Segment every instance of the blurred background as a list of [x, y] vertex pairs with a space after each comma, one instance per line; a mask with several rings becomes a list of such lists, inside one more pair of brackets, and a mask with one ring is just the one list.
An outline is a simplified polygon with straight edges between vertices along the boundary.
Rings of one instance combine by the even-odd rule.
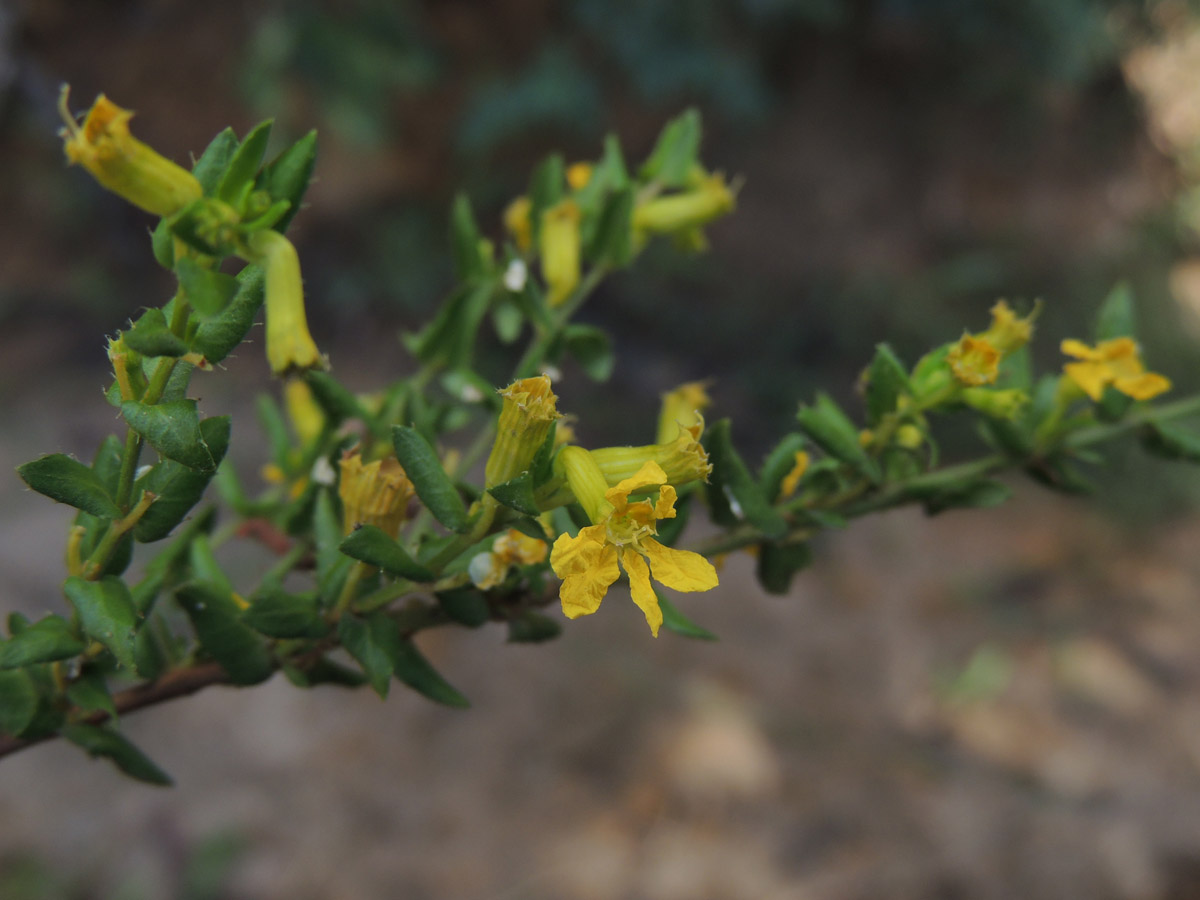
[[[55, 105], [59, 83], [70, 81], [77, 110], [100, 92], [137, 111], [135, 134], [179, 162], [199, 153], [217, 131], [274, 117], [277, 146], [316, 126], [321, 136], [316, 182], [295, 225], [315, 334], [343, 381], [364, 391], [411, 368], [396, 336], [423, 324], [450, 283], [446, 212], [455, 190], [465, 187], [487, 232], [547, 152], [593, 159], [606, 132], [619, 133], [632, 160], [646, 153], [663, 122], [690, 104], [705, 114], [704, 161], [746, 179], [736, 214], [712, 228], [709, 254], [652, 253], [600, 290], [582, 317], [615, 331], [618, 369], [604, 386], [568, 370], [557, 392], [589, 441], [641, 442], [653, 425], [660, 390], [714, 374], [715, 415], [734, 415], [743, 456], [755, 462], [817, 387], [851, 401], [855, 377], [882, 339], [907, 360], [984, 323], [994, 300], [1045, 301], [1038, 352], [1049, 367], [1117, 280], [1134, 287], [1146, 357], [1184, 392], [1200, 388], [1200, 18], [1191, 4], [1161, 0], [499, 0], [495, 2], [9, 0], [0, 7], [0, 393], [2, 468], [54, 451], [86, 455], [115, 425], [99, 394], [107, 376], [101, 338], [172, 288], [150, 257], [147, 218], [63, 164]], [[1200, 898], [1200, 688], [1196, 478], [1117, 449], [1099, 504], [1022, 491], [1010, 508], [930, 520], [902, 511], [830, 537], [788, 599], [761, 595], [746, 557], [729, 560], [718, 592], [687, 598], [686, 612], [722, 636], [718, 645], [647, 639], [637, 611], [617, 598], [548, 647], [504, 646], [499, 632], [435, 635], [423, 647], [476, 706], [464, 715], [410, 697], [295, 691], [280, 683], [246, 692], [219, 690], [137, 716], [130, 732], [180, 783], [166, 793], [129, 782], [66, 747], [43, 747], [4, 762], [0, 786], [0, 898], [114, 898], [630, 898]], [[58, 606], [59, 548], [69, 517], [9, 478], [0, 483], [0, 606], [34, 613]], [[253, 436], [252, 394], [275, 389], [253, 347], [195, 386], [210, 413], [234, 408], [236, 434]], [[251, 475], [261, 461], [244, 437], [237, 462]], [[974, 446], [967, 434], [949, 437], [952, 457]]]

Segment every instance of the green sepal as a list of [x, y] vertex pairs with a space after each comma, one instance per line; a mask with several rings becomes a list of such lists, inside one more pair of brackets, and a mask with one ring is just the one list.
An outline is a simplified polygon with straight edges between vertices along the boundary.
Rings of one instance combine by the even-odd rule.
[[102, 480], [90, 467], [63, 454], [51, 454], [22, 465], [17, 469], [18, 476], [33, 490], [57, 502], [61, 502], [102, 519], [120, 519], [121, 512]]
[[990, 508], [1003, 504], [1011, 495], [1012, 491], [1007, 485], [992, 479], [980, 478], [962, 483], [928, 490], [920, 488], [910, 488], [908, 494], [921, 502], [927, 514], [934, 515], [950, 509], [961, 508]]
[[563, 330], [563, 340], [566, 348], [588, 376], [598, 382], [606, 381], [611, 375], [614, 365], [614, 359], [610, 340], [606, 332], [597, 327], [581, 324], [569, 324]]
[[[184, 256], [175, 266], [175, 271], [188, 303], [201, 319], [210, 320], [225, 311], [239, 291], [240, 283], [234, 276], [203, 267], [192, 259]], [[153, 355], [135, 346], [130, 345], [147, 355]]]
[[19, 736], [33, 723], [39, 704], [39, 696], [33, 681], [27, 672], [20, 670], [0, 670], [0, 732], [13, 736]]
[[1200, 463], [1200, 436], [1193, 432], [1168, 423], [1151, 421], [1140, 430], [1139, 435], [1143, 448], [1150, 454], [1170, 460]]
[[434, 581], [435, 574], [415, 561], [403, 547], [375, 525], [361, 525], [344, 538], [340, 544], [341, 552], [355, 559], [378, 567], [391, 574], [418, 582]]
[[12, 627], [14, 620], [10, 619], [11, 638], [0, 643], [0, 670], [11, 669], [70, 658], [81, 654], [86, 648], [86, 643], [75, 634], [67, 620], [57, 615], [49, 615], [34, 623], [26, 625], [19, 631]]
[[795, 468], [795, 455], [804, 449], [806, 441], [803, 435], [794, 432], [785, 435], [775, 447], [770, 451], [759, 472], [759, 485], [767, 500], [771, 502], [778, 500], [782, 481]]
[[397, 630], [396, 635], [398, 639], [395, 643], [389, 643], [387, 650], [391, 656], [395, 677], [406, 685], [434, 702], [456, 708], [468, 708], [470, 704], [467, 698], [445, 680], [419, 651], [410, 639], [400, 638]]
[[148, 405], [137, 401], [122, 403], [122, 414], [127, 424], [164, 457], [201, 472], [212, 473], [216, 467], [216, 461], [201, 432], [196, 400], [184, 399], [152, 405]]
[[266, 191], [276, 201], [286, 201], [289, 205], [286, 213], [271, 227], [282, 233], [299, 210], [310, 181], [316, 158], [317, 132], [312, 130], [283, 151], [262, 169], [256, 182], [256, 187]]
[[394, 426], [392, 430], [393, 443], [397, 458], [415, 487], [417, 495], [438, 521], [453, 532], [465, 533], [470, 525], [466, 508], [458, 491], [444, 469], [436, 453], [426, 439], [411, 426]]
[[247, 265], [235, 277], [239, 287], [233, 298], [219, 314], [206, 321], [202, 320], [189, 340], [191, 347], [210, 363], [215, 364], [224, 360], [245, 338], [264, 299], [265, 280], [263, 271], [258, 265]]
[[628, 265], [633, 255], [633, 242], [632, 219], [634, 207], [634, 192], [630, 186], [610, 193], [596, 221], [594, 233], [586, 244], [586, 257], [600, 264], [618, 268]]
[[451, 242], [455, 273], [459, 281], [468, 281], [485, 273], [486, 269], [480, 252], [481, 236], [469, 199], [465, 194], [459, 193], [454, 200], [451, 212]]
[[324, 372], [309, 370], [304, 376], [315, 400], [325, 414], [330, 425], [334, 427], [349, 419], [358, 419], [370, 423], [370, 416], [355, 396], [336, 379]]
[[491, 610], [486, 598], [479, 590], [469, 587], [438, 591], [435, 595], [440, 608], [451, 620], [470, 628], [477, 628], [491, 620]]
[[802, 429], [809, 438], [831, 456], [853, 467], [866, 476], [874, 483], [878, 483], [881, 476], [878, 465], [866, 452], [860, 443], [858, 429], [833, 399], [824, 393], [818, 393], [814, 405], [801, 407], [797, 415]]
[[401, 641], [397, 627], [393, 621], [384, 614], [378, 613], [365, 619], [347, 614], [338, 619], [337, 629], [339, 640], [348, 653], [361, 665], [372, 687], [381, 698], [387, 697], [393, 672], [393, 661], [387, 646]]
[[668, 187], [683, 187], [697, 162], [701, 137], [701, 120], [698, 110], [691, 108], [669, 122], [664, 128], [651, 154], [639, 169], [639, 176], [644, 181], [656, 181]]
[[788, 543], [766, 542], [759, 546], [756, 563], [756, 576], [762, 588], [770, 594], [783, 595], [789, 592], [794, 575], [809, 566], [813, 560], [812, 550], [807, 543]]
[[[279, 230], [278, 223], [284, 219], [291, 209], [291, 204], [283, 200], [272, 203], [252, 218], [244, 219], [238, 227], [238, 232], [248, 237], [257, 232], [269, 229]], [[251, 194], [251, 201], [262, 196], [261, 194]]]
[[131, 329], [123, 333], [121, 339], [127, 347], [146, 357], [180, 357], [188, 352], [188, 345], [170, 330], [162, 309], [152, 308], [145, 311], [134, 324]]
[[[157, 541], [167, 536], [188, 514], [202, 498], [216, 470], [201, 471], [168, 459], [161, 461], [135, 482], [135, 493], [148, 490], [157, 497], [136, 524], [132, 532], [135, 539], [143, 543]], [[227, 416], [205, 418], [198, 424], [201, 436], [215, 463], [219, 464], [223, 459], [228, 447], [231, 429], [231, 418]]]
[[232, 158], [237, 151], [240, 142], [231, 128], [226, 128], [211, 141], [194, 166], [192, 172], [200, 184], [206, 196], [211, 196], [216, 189]]
[[731, 427], [729, 419], [722, 419], [706, 430], [702, 440], [713, 468], [706, 490], [714, 520], [720, 524], [733, 525], [745, 518], [769, 537], [780, 537], [787, 532], [787, 522], [771, 505], [733, 446], [731, 438]]
[[60, 733], [67, 740], [82, 748], [93, 758], [102, 757], [108, 758], [125, 774], [145, 783], [161, 786], [173, 785], [172, 779], [129, 740], [112, 728], [84, 723], [64, 725]]
[[243, 197], [253, 183], [264, 156], [270, 135], [273, 120], [267, 120], [258, 124], [241, 140], [239, 145], [226, 164], [215, 193], [216, 197], [224, 202], [233, 204]]
[[512, 643], [540, 643], [555, 639], [561, 635], [563, 629], [561, 624], [547, 616], [534, 610], [526, 610], [522, 611], [507, 621], [508, 633], [507, 642]]
[[136, 673], [136, 664], [133, 652], [133, 643], [139, 620], [129, 589], [123, 581], [113, 576], [107, 576], [97, 581], [87, 581], [77, 576], [70, 576], [64, 584], [64, 592], [78, 615], [83, 632], [109, 650], [121, 665]]
[[717, 635], [694, 622], [682, 613], [659, 591], [655, 590], [663, 617], [662, 627], [676, 634], [687, 638], [710, 641], [718, 641]]
[[532, 473], [528, 470], [510, 480], [494, 486], [488, 489], [488, 493], [505, 506], [516, 511], [535, 518], [539, 515], [541, 511], [535, 499], [532, 486]]
[[1112, 289], [1102, 304], [1097, 314], [1094, 329], [1095, 340], [1099, 342], [1124, 337], [1136, 338], [1136, 321], [1132, 291], [1127, 282], [1119, 282]]
[[114, 722], [118, 717], [118, 712], [108, 688], [104, 674], [100, 669], [94, 666], [89, 666], [84, 668], [80, 675], [68, 684], [66, 694], [69, 701], [79, 710], [86, 712], [105, 712]]
[[315, 596], [289, 593], [276, 586], [267, 586], [252, 596], [250, 607], [242, 613], [242, 620], [256, 631], [271, 638], [319, 638], [328, 633], [330, 627], [320, 614]]
[[228, 590], [219, 585], [202, 581], [191, 581], [179, 587], [175, 593], [176, 599], [190, 619], [202, 648], [218, 662], [234, 684], [243, 685], [257, 684], [269, 678], [275, 669], [270, 653], [259, 636], [247, 625], [241, 621], [241, 612]]
[[877, 346], [875, 355], [867, 374], [866, 393], [866, 403], [870, 424], [875, 425], [886, 415], [896, 410], [898, 401], [902, 395], [911, 393], [911, 387], [908, 380], [907, 370], [888, 344], [882, 343]]

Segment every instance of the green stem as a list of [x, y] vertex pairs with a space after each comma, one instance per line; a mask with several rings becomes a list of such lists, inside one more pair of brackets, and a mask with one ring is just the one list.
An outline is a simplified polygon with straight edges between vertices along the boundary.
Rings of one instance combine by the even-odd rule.
[[573, 294], [564, 304], [555, 311], [554, 320], [548, 328], [539, 331], [518, 364], [514, 372], [514, 380], [536, 375], [539, 370], [547, 352], [582, 304], [608, 274], [608, 266], [596, 265], [585, 275]]
[[144, 492], [135, 507], [124, 517], [111, 523], [104, 537], [83, 566], [83, 578], [94, 581], [99, 578], [122, 537], [135, 526], [157, 496], [149, 492]]

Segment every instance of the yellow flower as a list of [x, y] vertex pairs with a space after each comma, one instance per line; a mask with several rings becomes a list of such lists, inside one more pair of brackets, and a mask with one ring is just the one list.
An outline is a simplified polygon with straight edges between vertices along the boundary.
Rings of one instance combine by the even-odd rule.
[[339, 496], [344, 506], [344, 532], [348, 534], [360, 525], [374, 525], [392, 537], [396, 536], [405, 517], [408, 505], [414, 494], [414, 486], [397, 460], [389, 457], [364, 464], [360, 453], [356, 450], [345, 453], [340, 462]]
[[1062, 353], [1082, 361], [1064, 364], [1064, 372], [1067, 378], [1076, 385], [1094, 401], [1099, 401], [1108, 385], [1136, 400], [1148, 400], [1170, 389], [1172, 383], [1162, 375], [1145, 371], [1136, 342], [1127, 336], [1100, 342], [1093, 348], [1077, 340], [1064, 340], [1061, 345]]
[[591, 178], [593, 170], [592, 164], [584, 162], [579, 162], [568, 167], [566, 171], [566, 179], [569, 187], [574, 191], [578, 191], [584, 188], [589, 182]]
[[699, 480], [707, 482], [712, 467], [706, 451], [698, 440], [703, 429], [703, 420], [697, 413], [697, 422], [679, 431], [673, 440], [657, 444], [638, 447], [615, 447], [599, 448], [591, 451], [592, 458], [600, 468], [607, 484], [614, 485], [623, 480], [634, 476], [646, 461], [653, 461], [665, 472], [667, 481], [676, 486]]
[[191, 173], [162, 156], [130, 134], [128, 123], [133, 113], [114, 104], [102, 94], [95, 101], [81, 126], [70, 113], [68, 107], [68, 88], [64, 86], [60, 95], [59, 109], [65, 124], [60, 134], [65, 140], [64, 149], [69, 163], [82, 165], [102, 186], [142, 209], [158, 216], [170, 216], [202, 196], [202, 187]]
[[712, 402], [706, 390], [708, 381], [698, 381], [686, 383], [663, 395], [657, 433], [657, 442], [661, 444], [674, 440], [679, 433], [703, 421], [701, 414]]
[[544, 443], [552, 425], [560, 416], [556, 408], [556, 397], [552, 390], [550, 378], [544, 375], [518, 380], [501, 391], [502, 407], [498, 420], [496, 437], [485, 467], [485, 486], [490, 487], [509, 481], [528, 469], [538, 451]]
[[288, 239], [274, 230], [266, 229], [255, 233], [247, 239], [248, 258], [265, 269], [266, 352], [273, 374], [284, 375], [303, 370], [325, 368], [327, 364], [312, 338], [307, 325], [299, 260], [294, 247]]
[[513, 200], [506, 208], [503, 214], [504, 225], [513, 238], [515, 244], [522, 253], [527, 253], [532, 244], [531, 201], [528, 196], [520, 196]]
[[794, 494], [810, 463], [810, 456], [804, 451], [797, 451], [794, 456], [794, 466], [782, 480], [780, 484], [780, 492], [782, 497], [787, 498]]
[[1040, 310], [1040, 303], [1035, 305], [1033, 310], [1026, 318], [1019, 318], [1004, 300], [1000, 300], [991, 308], [992, 322], [987, 331], [977, 336], [992, 346], [1002, 357], [1006, 357], [1027, 343], [1032, 336], [1033, 324]]
[[[577, 536], [559, 535], [551, 553], [551, 567], [563, 581], [560, 597], [564, 614], [570, 619], [595, 612], [623, 566], [629, 578], [633, 602], [641, 608], [655, 637], [664, 619], [650, 578], [679, 591], [705, 591], [718, 584], [715, 568], [699, 554], [666, 547], [654, 539], [657, 520], [675, 517], [676, 490], [666, 482], [666, 474], [655, 462], [646, 462], [634, 476], [607, 490], [602, 474], [586, 449], [569, 446], [562, 451], [568, 482], [593, 524], [580, 530]], [[632, 492], [658, 487], [658, 500], [628, 501]]]
[[718, 172], [700, 177], [695, 187], [682, 192], [653, 198], [635, 208], [633, 216], [633, 226], [636, 231], [651, 234], [661, 234], [685, 231], [710, 222], [732, 211], [736, 205], [735, 193], [726, 182], [723, 174]]
[[977, 386], [994, 382], [998, 377], [1001, 354], [985, 337], [964, 334], [960, 341], [951, 348], [947, 356], [947, 361], [955, 378], [962, 384], [970, 386]]
[[579, 283], [581, 271], [581, 239], [580, 224], [581, 214], [578, 206], [573, 200], [567, 199], [543, 211], [541, 217], [540, 248], [542, 274], [548, 289], [547, 303], [552, 307], [557, 307], [569, 298]]
[[496, 586], [502, 582], [510, 567], [517, 565], [531, 565], [544, 561], [547, 555], [548, 549], [546, 542], [532, 537], [514, 529], [509, 529], [495, 539], [491, 551], [478, 554], [470, 561], [468, 572], [472, 582], [477, 587], [485, 590]]
[[318, 437], [325, 423], [325, 414], [313, 396], [311, 389], [306, 382], [300, 379], [294, 379], [286, 382], [284, 390], [286, 410], [293, 429], [301, 445], [306, 446]]

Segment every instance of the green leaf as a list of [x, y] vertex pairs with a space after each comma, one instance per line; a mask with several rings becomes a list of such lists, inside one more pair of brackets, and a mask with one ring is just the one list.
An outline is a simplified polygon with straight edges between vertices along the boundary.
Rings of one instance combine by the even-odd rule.
[[171, 543], [155, 555], [145, 566], [142, 580], [130, 588], [136, 610], [143, 616], [148, 613], [168, 579], [187, 557], [192, 542], [198, 534], [210, 534], [217, 516], [215, 507], [208, 507], [193, 518], [177, 533]]
[[607, 333], [597, 327], [580, 324], [569, 324], [563, 331], [564, 341], [568, 350], [592, 380], [603, 382], [609, 378], [613, 370], [614, 362], [611, 345]]
[[[341, 644], [361, 665], [375, 691], [383, 698], [387, 696], [393, 671], [393, 659], [382, 643], [383, 641], [392, 642], [400, 640], [395, 624], [385, 615], [378, 614], [366, 620], [350, 615], [343, 615], [338, 622], [338, 634]], [[389, 634], [395, 629], [394, 638]]]
[[859, 442], [858, 429], [835, 402], [827, 394], [819, 393], [813, 406], [802, 406], [797, 417], [803, 430], [809, 438], [831, 456], [850, 465], [876, 483], [880, 480], [880, 473], [877, 463], [866, 452]]
[[[170, 460], [162, 460], [135, 482], [135, 493], [148, 490], [157, 497], [134, 527], [133, 536], [138, 542], [147, 543], [165, 538], [181, 522], [202, 498], [216, 471], [201, 472]], [[201, 420], [199, 427], [201, 436], [216, 465], [223, 460], [229, 444], [231, 420], [228, 415]]]
[[216, 196], [227, 203], [235, 203], [253, 182], [260, 166], [269, 140], [272, 121], [267, 120], [254, 127], [242, 140], [236, 151], [231, 156], [216, 190]]
[[[239, 291], [240, 283], [234, 276], [203, 267], [192, 259], [184, 256], [175, 266], [175, 271], [188, 302], [202, 319], [210, 320], [225, 311]], [[164, 329], [166, 324], [164, 317]]]
[[310, 370], [304, 376], [314, 398], [333, 427], [349, 419], [359, 419], [368, 423], [372, 419], [356, 397], [338, 381], [326, 373]]
[[560, 202], [565, 192], [565, 165], [562, 155], [553, 154], [541, 162], [532, 172], [529, 193], [531, 203], [530, 216], [533, 245], [537, 247], [540, 237], [542, 211]]
[[629, 264], [633, 254], [632, 219], [634, 204], [634, 192], [630, 186], [609, 195], [595, 227], [595, 233], [588, 245], [587, 257], [599, 263], [619, 269]]
[[26, 626], [18, 632], [14, 628], [12, 638], [0, 643], [0, 669], [11, 669], [69, 658], [80, 654], [86, 649], [86, 643], [74, 634], [70, 625], [63, 617], [50, 615], [34, 623]]
[[213, 139], [197, 161], [193, 169], [193, 174], [200, 183], [205, 195], [211, 197], [239, 146], [236, 135], [231, 128], [226, 128]]
[[488, 493], [505, 506], [532, 517], [537, 517], [541, 512], [534, 497], [532, 486], [532, 477], [530, 471], [525, 471], [515, 478], [488, 489]]
[[229, 591], [218, 585], [200, 581], [192, 581], [178, 588], [175, 597], [191, 621], [201, 645], [221, 666], [234, 684], [249, 685], [260, 683], [270, 677], [274, 670], [271, 656], [260, 637], [247, 625], [241, 621], [240, 612]]
[[1109, 293], [1098, 312], [1095, 325], [1095, 338], [1097, 342], [1123, 337], [1136, 337], [1136, 323], [1132, 291], [1127, 282], [1119, 282]]
[[267, 439], [271, 460], [282, 467], [287, 461], [292, 446], [286, 421], [280, 407], [273, 398], [265, 394], [260, 394], [256, 399], [256, 413]]
[[265, 281], [262, 267], [247, 264], [237, 275], [238, 289], [232, 300], [219, 314], [199, 323], [194, 336], [190, 337], [190, 344], [195, 351], [203, 355], [208, 362], [214, 364], [221, 362], [242, 342], [253, 324], [256, 315], [263, 302]]
[[699, 112], [693, 108], [686, 111], [665, 126], [652, 153], [640, 169], [639, 175], [643, 181], [657, 181], [668, 187], [681, 187], [685, 185], [689, 175], [697, 162], [701, 137], [701, 122]]
[[768, 593], [781, 595], [789, 592], [794, 575], [810, 565], [813, 559], [812, 551], [807, 543], [771, 543], [760, 544], [756, 565], [756, 574], [761, 585]]
[[136, 779], [153, 785], [168, 786], [173, 783], [171, 778], [123, 735], [111, 728], [81, 723], [65, 725], [61, 730], [62, 737], [82, 748], [92, 757], [104, 757], [110, 759], [122, 772]]
[[428, 582], [434, 580], [434, 574], [411, 557], [405, 549], [378, 527], [371, 525], [362, 525], [350, 533], [340, 544], [341, 552], [355, 559], [378, 567], [391, 574], [419, 582]]
[[413, 428], [405, 426], [393, 426], [392, 435], [396, 455], [415, 488], [417, 495], [438, 521], [453, 532], [464, 533], [469, 529], [469, 523], [466, 508], [461, 497], [450, 478], [445, 472], [436, 453], [422, 435]]
[[459, 193], [455, 198], [451, 213], [451, 236], [455, 273], [459, 281], [467, 281], [484, 273], [485, 269], [480, 252], [481, 237], [469, 199], [464, 193]]
[[287, 211], [274, 225], [274, 229], [282, 233], [299, 210], [310, 181], [316, 158], [317, 133], [314, 129], [295, 142], [264, 167], [257, 180], [257, 187], [266, 190], [273, 199], [285, 201], [289, 204]]
[[269, 637], [280, 638], [321, 638], [329, 631], [329, 627], [320, 614], [315, 598], [311, 596], [291, 594], [277, 587], [268, 587], [255, 594], [252, 599], [250, 608], [242, 614], [243, 621], [253, 629]]
[[121, 517], [121, 513], [102, 480], [90, 467], [63, 454], [51, 454], [25, 464], [17, 469], [18, 475], [31, 489], [58, 502], [64, 503], [102, 519], [115, 519]]
[[311, 515], [312, 528], [316, 546], [317, 582], [321, 598], [332, 605], [339, 594], [353, 562], [341, 552], [340, 545], [343, 539], [342, 521], [335, 508], [331, 490], [320, 490], [316, 496]]
[[290, 682], [297, 687], [311, 687], [324, 684], [354, 688], [360, 687], [369, 680], [362, 672], [332, 661], [326, 657], [322, 657], [302, 670], [286, 664], [282, 670]]
[[491, 620], [491, 610], [486, 598], [481, 592], [473, 588], [468, 587], [437, 592], [435, 596], [440, 607], [451, 620], [470, 628], [477, 628]]
[[79, 676], [68, 684], [66, 694], [71, 703], [79, 709], [88, 712], [102, 711], [106, 713], [115, 721], [119, 715], [108, 688], [104, 674], [96, 667], [88, 666]]
[[152, 405], [131, 401], [122, 404], [122, 414], [127, 424], [164, 457], [201, 472], [214, 472], [216, 461], [201, 432], [196, 400], [185, 399]]
[[868, 372], [866, 397], [869, 419], [872, 424], [876, 424], [886, 415], [896, 409], [899, 397], [911, 392], [906, 369], [896, 355], [886, 343], [877, 345], [875, 356]]
[[73, 575], [64, 582], [64, 592], [78, 615], [84, 633], [110, 650], [119, 663], [132, 672], [137, 672], [133, 652], [133, 640], [139, 621], [128, 587], [119, 578], [107, 576], [98, 581], [88, 581]]
[[188, 568], [193, 578], [219, 588], [227, 595], [231, 597], [234, 592], [233, 584], [216, 558], [208, 534], [201, 533], [194, 535], [188, 547]]
[[1164, 422], [1156, 422], [1152, 421], [1142, 428], [1139, 435], [1144, 449], [1153, 455], [1170, 460], [1200, 463], [1200, 436], [1189, 430]]
[[405, 336], [405, 346], [421, 361], [430, 365], [439, 364], [452, 369], [465, 368], [470, 366], [479, 327], [497, 291], [497, 283], [492, 279], [484, 279], [473, 285], [463, 285], [451, 294], [434, 320], [417, 334]]
[[38, 695], [35, 685], [27, 672], [19, 670], [0, 671], [0, 731], [13, 736], [20, 736], [33, 721], [38, 707]]
[[655, 592], [663, 615], [663, 627], [672, 632], [681, 636], [694, 639], [712, 641], [719, 640], [715, 634], [692, 621], [681, 613], [662, 593], [656, 590]]
[[781, 482], [794, 469], [796, 462], [796, 453], [802, 451], [806, 445], [805, 437], [797, 433], [789, 433], [771, 450], [763, 464], [759, 474], [759, 484], [765, 497], [772, 503], [779, 498]]
[[153, 256], [160, 266], [168, 270], [173, 270], [175, 263], [175, 238], [168, 219], [164, 218], [159, 221], [157, 225], [151, 233], [151, 245]]
[[147, 309], [130, 330], [123, 333], [122, 340], [130, 349], [147, 357], [180, 357], [188, 352], [187, 344], [170, 330], [162, 310], [157, 308]]
[[395, 677], [409, 687], [437, 703], [457, 708], [469, 708], [469, 701], [440, 675], [419, 651], [411, 640], [400, 638], [397, 629], [395, 642], [388, 639], [387, 651], [391, 657]]
[[918, 488], [909, 490], [910, 495], [921, 501], [927, 513], [932, 516], [953, 508], [988, 508], [1002, 505], [1011, 495], [1012, 491], [1006, 484], [990, 479], [982, 478], [954, 485], [927, 490]]
[[533, 610], [524, 610], [507, 621], [508, 629], [508, 643], [542, 643], [556, 638], [562, 634], [562, 624], [547, 616]]
[[730, 421], [724, 418], [707, 430], [702, 440], [713, 468], [707, 488], [714, 519], [723, 524], [732, 524], [744, 518], [770, 537], [779, 537], [787, 532], [787, 524], [779, 512], [774, 509], [732, 445]]

